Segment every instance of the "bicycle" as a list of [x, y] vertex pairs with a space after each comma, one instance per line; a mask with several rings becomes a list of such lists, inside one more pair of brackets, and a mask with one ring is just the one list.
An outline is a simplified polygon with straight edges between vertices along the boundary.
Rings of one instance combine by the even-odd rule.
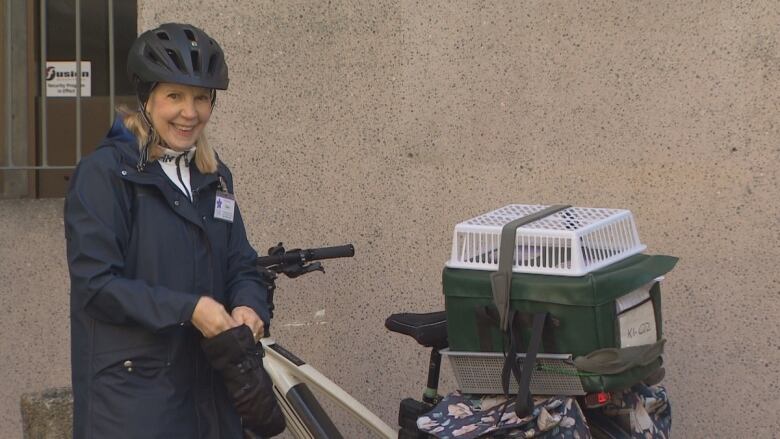
[[[393, 314], [386, 321], [386, 327], [391, 331], [411, 336], [420, 344], [431, 349], [427, 386], [420, 401], [409, 397], [401, 402], [399, 416], [400, 431], [396, 431], [331, 380], [283, 347], [272, 338], [268, 327], [261, 341], [265, 351], [264, 364], [274, 384], [274, 392], [287, 421], [287, 429], [298, 439], [337, 439], [343, 437], [309, 387], [325, 394], [359, 421], [371, 431], [383, 438], [423, 438], [430, 437], [417, 431], [416, 418], [431, 409], [440, 398], [437, 392], [441, 360], [439, 350], [447, 347], [446, 320], [445, 311], [421, 314], [407, 313]], [[287, 250], [280, 244], [269, 249], [269, 256], [258, 256], [256, 266], [267, 284], [269, 301], [272, 312], [275, 281], [280, 273], [293, 278], [316, 271], [324, 271], [319, 260], [354, 256], [354, 247], [350, 244], [332, 247]]]
[[[287, 420], [287, 428], [297, 439], [342, 439], [342, 435], [308, 386], [324, 393], [374, 433], [384, 438], [413, 439], [426, 439], [434, 437], [420, 431], [417, 427], [417, 419], [432, 409], [443, 397], [438, 394], [438, 387], [442, 355], [439, 351], [448, 347], [446, 311], [426, 313], [401, 313], [393, 314], [385, 320], [385, 327], [390, 331], [410, 336], [420, 345], [431, 350], [428, 369], [427, 383], [421, 399], [405, 398], [400, 402], [398, 421], [400, 430], [396, 431], [335, 383], [276, 342], [271, 336], [268, 327], [261, 341], [265, 351], [264, 364], [273, 382], [275, 395]], [[272, 310], [275, 281], [280, 273], [293, 278], [316, 271], [325, 272], [319, 260], [354, 256], [354, 247], [350, 244], [332, 247], [286, 250], [281, 243], [269, 250], [269, 255], [257, 257], [257, 267], [268, 287], [269, 302]], [[632, 437], [624, 428], [611, 419], [589, 409], [597, 408], [606, 402], [600, 400], [602, 393], [595, 394], [578, 393], [578, 400], [585, 410], [592, 437], [621, 439]], [[660, 382], [663, 378], [664, 368], [646, 378], [645, 382], [649, 385]]]

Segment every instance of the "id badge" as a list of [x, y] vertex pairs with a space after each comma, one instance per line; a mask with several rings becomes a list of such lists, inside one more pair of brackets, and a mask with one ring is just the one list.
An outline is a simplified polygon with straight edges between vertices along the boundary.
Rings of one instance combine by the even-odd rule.
[[215, 200], [214, 217], [216, 219], [233, 223], [235, 210], [235, 199], [234, 195], [223, 191], [217, 191]]

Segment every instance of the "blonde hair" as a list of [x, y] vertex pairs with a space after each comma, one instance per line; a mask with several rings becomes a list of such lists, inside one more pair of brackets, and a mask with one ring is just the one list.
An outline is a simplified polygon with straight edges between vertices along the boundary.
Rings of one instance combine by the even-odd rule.
[[[143, 147], [149, 140], [148, 160], [153, 161], [163, 156], [163, 150], [160, 144], [159, 134], [154, 129], [150, 135], [150, 130], [140, 110], [131, 110], [127, 105], [120, 105], [117, 110], [123, 117], [123, 122], [126, 128], [133, 133], [138, 140], [138, 146], [140, 153]], [[218, 163], [215, 152], [207, 141], [204, 128], [195, 143], [196, 149], [194, 157], [195, 164], [200, 172], [205, 174], [210, 173], [214, 173], [217, 171]]]

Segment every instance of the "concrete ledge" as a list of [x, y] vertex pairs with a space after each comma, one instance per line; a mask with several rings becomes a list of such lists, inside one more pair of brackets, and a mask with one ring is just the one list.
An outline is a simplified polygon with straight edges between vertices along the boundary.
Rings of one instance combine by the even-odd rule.
[[21, 398], [21, 410], [24, 439], [72, 439], [72, 411], [73, 401], [71, 387], [47, 389], [41, 392], [23, 394]]

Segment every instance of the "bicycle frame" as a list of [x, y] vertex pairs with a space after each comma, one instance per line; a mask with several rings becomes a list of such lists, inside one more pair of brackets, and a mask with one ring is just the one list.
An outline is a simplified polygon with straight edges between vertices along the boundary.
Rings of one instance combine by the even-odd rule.
[[274, 391], [287, 420], [287, 428], [297, 439], [334, 439], [342, 437], [333, 423], [321, 407], [307, 385], [322, 392], [357, 419], [365, 426], [382, 438], [397, 438], [397, 432], [340, 387], [314, 368], [307, 364], [279, 345], [271, 338], [263, 338], [261, 341], [265, 349], [264, 365], [274, 384]]

